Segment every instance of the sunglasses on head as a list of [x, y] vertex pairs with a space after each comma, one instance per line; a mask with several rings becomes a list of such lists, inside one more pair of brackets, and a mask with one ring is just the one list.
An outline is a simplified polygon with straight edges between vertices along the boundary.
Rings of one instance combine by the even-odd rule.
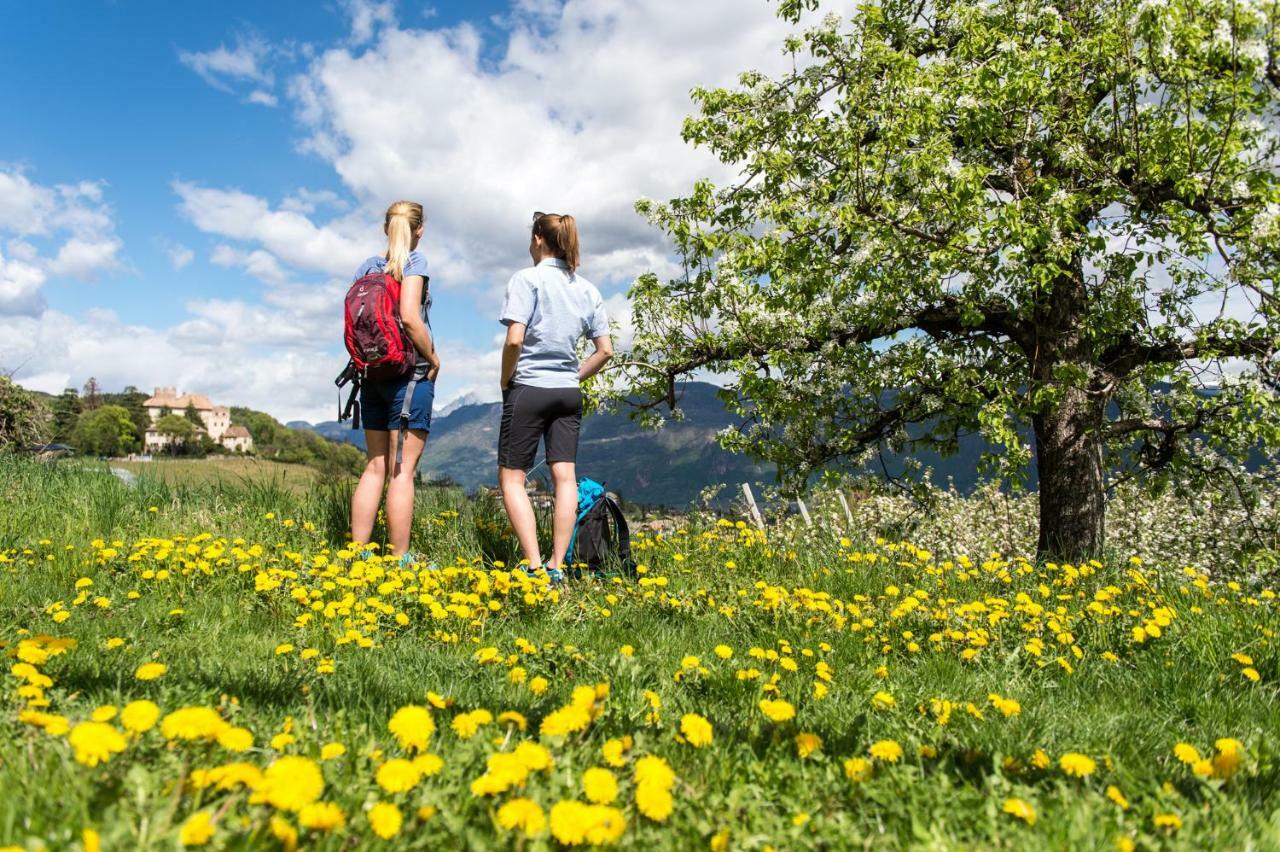
[[541, 219], [547, 216], [556, 216], [560, 214], [540, 212], [542, 211], [535, 211], [533, 215], [532, 219], [535, 224]]

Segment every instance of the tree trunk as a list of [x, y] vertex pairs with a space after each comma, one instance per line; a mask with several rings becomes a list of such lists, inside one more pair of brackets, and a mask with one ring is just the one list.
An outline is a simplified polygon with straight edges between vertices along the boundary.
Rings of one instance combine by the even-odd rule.
[[1105, 498], [1100, 428], [1104, 414], [1102, 404], [1090, 398], [1083, 388], [1068, 388], [1056, 406], [1033, 417], [1039, 484], [1039, 525], [1038, 558], [1078, 562], [1101, 556], [1104, 541]]

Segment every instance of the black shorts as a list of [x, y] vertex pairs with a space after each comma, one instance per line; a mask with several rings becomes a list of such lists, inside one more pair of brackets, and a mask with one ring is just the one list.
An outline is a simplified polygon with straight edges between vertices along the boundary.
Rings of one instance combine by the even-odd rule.
[[545, 440], [547, 463], [575, 462], [582, 414], [582, 396], [579, 388], [548, 388], [512, 384], [504, 391], [497, 463], [500, 467], [527, 471], [533, 468], [540, 438]]

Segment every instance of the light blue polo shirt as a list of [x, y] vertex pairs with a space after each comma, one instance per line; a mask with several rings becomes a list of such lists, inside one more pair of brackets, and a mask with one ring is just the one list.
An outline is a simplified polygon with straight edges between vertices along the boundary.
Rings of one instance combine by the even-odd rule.
[[522, 322], [526, 327], [524, 344], [512, 381], [517, 384], [548, 388], [579, 387], [577, 343], [583, 338], [592, 339], [609, 335], [609, 324], [602, 297], [597, 288], [582, 276], [569, 272], [567, 264], [561, 259], [549, 258], [514, 274], [508, 283], [500, 320], [505, 325]]

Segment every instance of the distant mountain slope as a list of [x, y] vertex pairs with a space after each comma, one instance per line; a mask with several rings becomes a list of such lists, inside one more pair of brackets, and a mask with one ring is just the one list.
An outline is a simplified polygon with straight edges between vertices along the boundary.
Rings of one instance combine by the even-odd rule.
[[[773, 481], [775, 468], [722, 450], [715, 441], [716, 432], [736, 422], [717, 397], [715, 385], [693, 382], [682, 386], [680, 404], [684, 420], [669, 420], [659, 431], [644, 430], [622, 413], [585, 417], [579, 447], [579, 473], [605, 482], [628, 500], [640, 503], [684, 506], [696, 499], [702, 489], [721, 482], [735, 488], [744, 482]], [[469, 489], [496, 483], [496, 449], [501, 408], [499, 403], [465, 404], [434, 418], [432, 432], [420, 468], [424, 476], [434, 479], [448, 478]], [[950, 477], [961, 490], [969, 490], [977, 483], [976, 464], [984, 444], [977, 438], [962, 442], [961, 452], [945, 460], [934, 454], [920, 454], [921, 462], [934, 468], [934, 480], [944, 484]], [[308, 427], [325, 437], [364, 447], [364, 432], [350, 429], [350, 423], [328, 422]], [[901, 467], [893, 459], [890, 467]]]
[[[681, 406], [685, 413], [684, 421], [670, 421], [658, 431], [644, 430], [621, 413], [585, 417], [580, 438], [578, 466], [581, 474], [603, 481], [629, 501], [652, 504], [688, 505], [705, 486], [722, 482], [732, 485], [773, 478], [773, 468], [721, 450], [714, 440], [715, 433], [732, 421], [715, 395], [716, 387], [705, 383], [691, 383], [684, 388]], [[429, 479], [448, 478], [469, 489], [479, 486], [496, 484], [496, 454], [501, 405], [496, 403], [465, 404], [434, 417], [431, 435], [419, 470]], [[364, 432], [351, 430], [350, 424], [331, 421], [310, 426], [297, 421], [290, 426], [306, 426], [324, 437], [364, 447]]]

